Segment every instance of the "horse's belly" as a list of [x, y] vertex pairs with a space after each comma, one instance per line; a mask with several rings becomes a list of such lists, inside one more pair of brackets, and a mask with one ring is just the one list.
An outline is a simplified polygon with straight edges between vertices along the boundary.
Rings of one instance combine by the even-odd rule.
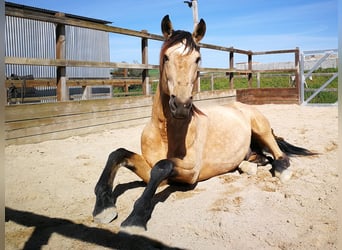
[[212, 170], [214, 175], [231, 171], [237, 167], [245, 157], [250, 147], [251, 135], [251, 127], [250, 123], [241, 112], [235, 109], [223, 107], [215, 107], [215, 109], [209, 109], [205, 112], [208, 117], [208, 127], [205, 147], [203, 152], [202, 165], [203, 172], [204, 171]]

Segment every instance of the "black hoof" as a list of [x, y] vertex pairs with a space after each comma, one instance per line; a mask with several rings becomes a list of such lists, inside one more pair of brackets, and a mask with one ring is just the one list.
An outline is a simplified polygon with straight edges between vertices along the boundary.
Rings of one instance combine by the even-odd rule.
[[152, 207], [150, 201], [145, 201], [144, 199], [140, 198], [135, 202], [133, 210], [127, 218], [122, 222], [121, 227], [124, 228], [129, 228], [127, 227], [134, 228], [139, 228], [142, 230], [147, 230], [147, 223], [151, 216], [152, 211]]
[[121, 228], [126, 229], [130, 228], [134, 228], [138, 230], [139, 231], [146, 231], [147, 229], [147, 225], [146, 227], [147, 222], [144, 219], [134, 216], [129, 215], [121, 224]]
[[289, 159], [286, 155], [285, 157], [275, 160], [272, 163], [272, 175], [278, 177], [281, 181], [282, 182], [286, 182], [291, 179], [292, 175], [292, 171], [289, 169], [288, 168], [290, 165]]
[[288, 168], [290, 165], [289, 158], [286, 156], [280, 158], [279, 159], [273, 160], [272, 165], [273, 170], [277, 171], [281, 171]]
[[96, 196], [96, 202], [94, 207], [93, 214], [94, 222], [103, 223], [109, 223], [115, 219], [117, 218], [117, 213], [115, 205], [113, 199], [110, 194], [110, 192], [101, 192], [103, 193], [98, 193]]
[[111, 207], [109, 207], [104, 209], [100, 212], [94, 215], [93, 213], [93, 216], [94, 222], [98, 223], [107, 224], [111, 222], [115, 219], [116, 219], [118, 214], [117, 213], [115, 206]]

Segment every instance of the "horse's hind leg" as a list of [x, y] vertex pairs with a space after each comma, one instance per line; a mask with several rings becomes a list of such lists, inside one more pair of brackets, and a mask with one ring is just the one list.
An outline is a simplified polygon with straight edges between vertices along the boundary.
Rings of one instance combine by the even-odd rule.
[[104, 223], [108, 223], [117, 217], [117, 213], [112, 195], [114, 179], [119, 168], [123, 166], [133, 171], [146, 182], [148, 182], [150, 177], [150, 171], [151, 169], [143, 157], [139, 155], [122, 148], [120, 148], [110, 154], [104, 169], [95, 187], [96, 203], [93, 211], [94, 221]]
[[256, 109], [249, 106], [241, 105], [239, 108], [249, 117], [251, 122], [252, 136], [252, 142], [256, 145], [263, 151], [267, 151], [272, 154], [273, 158], [271, 162], [273, 171], [280, 179], [285, 180], [285, 178], [289, 178], [288, 174], [285, 170], [290, 166], [289, 158], [285, 153], [281, 151], [275, 138], [272, 132], [272, 129], [269, 122], [265, 116]]
[[273, 162], [273, 158], [269, 156], [265, 155], [265, 154], [260, 147], [255, 141], [251, 140], [250, 150], [245, 158], [245, 160], [249, 161], [250, 162], [255, 163], [259, 166], [264, 166], [268, 164]]

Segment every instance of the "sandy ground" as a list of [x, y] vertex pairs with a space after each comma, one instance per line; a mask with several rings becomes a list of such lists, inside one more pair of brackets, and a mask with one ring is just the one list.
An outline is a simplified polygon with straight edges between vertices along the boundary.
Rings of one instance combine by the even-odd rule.
[[155, 206], [146, 232], [134, 235], [121, 232], [119, 225], [131, 211], [134, 202], [142, 193], [144, 186], [138, 178], [126, 169], [120, 169], [115, 183], [119, 185], [117, 202], [118, 218], [108, 225], [100, 225], [92, 221], [92, 212], [95, 200], [93, 189], [103, 168], [109, 153], [121, 146], [139, 153], [140, 135], [143, 126], [112, 130], [90, 135], [34, 144], [10, 146], [6, 147], [6, 201], [5, 243], [7, 249], [196, 249], [337, 249], [337, 139], [338, 131], [337, 107], [309, 107], [294, 105], [262, 105], [258, 107], [269, 119], [276, 134], [285, 138], [290, 142], [320, 152], [320, 156], [291, 158], [292, 179], [286, 183], [282, 183], [268, 172], [269, 166], [259, 168], [256, 175], [229, 173], [200, 183], [192, 190], [185, 190], [180, 187], [170, 187], [160, 188], [154, 200]]

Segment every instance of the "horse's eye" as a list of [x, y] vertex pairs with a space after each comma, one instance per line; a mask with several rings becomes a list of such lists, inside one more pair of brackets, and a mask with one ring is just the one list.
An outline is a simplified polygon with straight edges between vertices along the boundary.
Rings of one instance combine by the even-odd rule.
[[201, 57], [196, 58], [196, 62], [195, 60], [196, 64], [199, 64], [200, 60], [201, 62]]
[[164, 63], [168, 61], [169, 61], [169, 57], [166, 55], [164, 55], [163, 60]]

